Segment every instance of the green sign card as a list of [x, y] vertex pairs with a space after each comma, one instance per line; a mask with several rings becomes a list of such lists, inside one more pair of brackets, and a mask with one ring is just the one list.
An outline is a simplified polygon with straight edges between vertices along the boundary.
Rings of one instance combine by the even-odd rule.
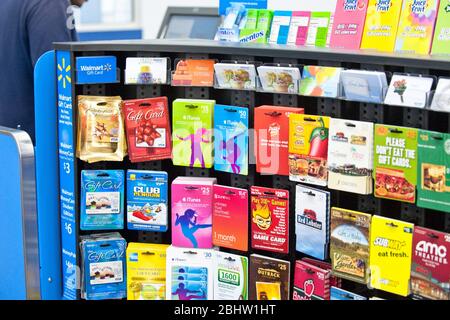
[[420, 130], [418, 137], [418, 158], [419, 162], [418, 169], [418, 186], [417, 205], [420, 207], [442, 211], [450, 213], [450, 134], [441, 133], [429, 131]]
[[433, 44], [432, 47], [432, 54], [450, 54], [450, 0], [441, 0], [437, 19]]
[[374, 161], [375, 195], [376, 197], [396, 200], [406, 202], [414, 203], [415, 201], [417, 178], [417, 129], [376, 124], [375, 129]]

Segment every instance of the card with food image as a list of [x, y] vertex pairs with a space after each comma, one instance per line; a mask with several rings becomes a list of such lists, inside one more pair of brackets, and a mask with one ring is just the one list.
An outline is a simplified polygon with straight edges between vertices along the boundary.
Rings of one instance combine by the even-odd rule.
[[300, 82], [301, 76], [300, 69], [296, 67], [289, 67], [267, 66], [261, 66], [257, 68], [262, 91], [267, 92], [279, 93], [292, 94], [298, 94], [299, 80]]
[[321, 116], [298, 114], [291, 114], [289, 118], [289, 176], [291, 181], [305, 183], [322, 186], [326, 186], [328, 177], [327, 161], [328, 155], [329, 128], [330, 118], [326, 116]]
[[418, 184], [417, 205], [421, 207], [450, 213], [450, 134], [446, 133], [441, 133], [423, 130], [419, 130], [418, 139]]
[[369, 274], [369, 242], [371, 215], [359, 212], [338, 208], [331, 208], [331, 226], [330, 253], [333, 271], [333, 275], [346, 279], [364, 284], [367, 283]]
[[374, 161], [375, 197], [395, 200], [412, 203], [415, 203], [416, 195], [417, 173], [417, 152], [418, 130], [413, 128], [390, 126], [376, 123], [375, 128], [374, 157]]
[[215, 73], [216, 87], [224, 89], [247, 90], [256, 90], [256, 68], [254, 64], [242, 64], [222, 63], [218, 63], [214, 65]]

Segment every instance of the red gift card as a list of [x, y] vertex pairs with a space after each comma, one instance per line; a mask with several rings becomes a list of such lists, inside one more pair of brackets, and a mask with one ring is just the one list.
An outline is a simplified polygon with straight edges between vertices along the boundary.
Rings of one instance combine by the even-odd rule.
[[330, 296], [330, 279], [331, 271], [319, 267], [304, 261], [297, 261], [295, 267], [293, 300], [329, 300]]
[[[309, 258], [306, 257], [301, 260], [303, 261], [310, 264], [314, 265], [320, 268], [325, 270], [332, 271], [332, 268], [331, 264], [323, 261], [316, 260]], [[342, 288], [342, 279], [331, 274], [330, 277], [330, 287]]]
[[289, 191], [283, 190], [260, 187], [251, 187], [251, 209], [252, 221], [251, 226], [252, 238], [251, 240], [252, 248], [262, 250], [281, 253], [289, 253]]
[[124, 101], [123, 106], [128, 147], [129, 157], [131, 162], [141, 162], [167, 159], [171, 159], [171, 136], [168, 109], [168, 101], [166, 97], [160, 97], [156, 98], [142, 99]]
[[288, 160], [289, 125], [289, 114], [294, 113], [304, 113], [304, 109], [300, 108], [273, 106], [262, 106], [255, 109], [254, 127], [255, 133], [255, 146], [256, 168], [257, 172], [266, 174], [289, 175]]
[[436, 231], [420, 227], [415, 227], [413, 237], [413, 251], [411, 277], [411, 285], [412, 291], [416, 297], [419, 297], [436, 300], [450, 300], [450, 267], [449, 263], [450, 253], [450, 234]]

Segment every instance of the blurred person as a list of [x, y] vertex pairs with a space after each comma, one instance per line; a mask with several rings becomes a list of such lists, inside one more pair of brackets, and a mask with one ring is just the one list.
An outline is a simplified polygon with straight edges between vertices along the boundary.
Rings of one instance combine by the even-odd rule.
[[85, 0], [0, 0], [0, 125], [12, 128], [19, 128], [29, 133], [34, 142], [34, 80], [34, 67], [41, 55], [48, 51], [53, 49], [53, 42], [77, 41], [78, 39], [73, 23], [73, 17], [69, 5], [82, 6]]

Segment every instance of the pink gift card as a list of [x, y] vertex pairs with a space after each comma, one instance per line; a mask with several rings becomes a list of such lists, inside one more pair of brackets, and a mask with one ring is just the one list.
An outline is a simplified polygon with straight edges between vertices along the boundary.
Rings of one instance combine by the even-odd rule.
[[292, 14], [290, 28], [288, 36], [288, 45], [296, 45], [301, 46], [305, 45], [307, 37], [310, 18], [312, 12], [302, 11], [293, 11]]
[[308, 263], [304, 261], [297, 261], [295, 266], [294, 285], [293, 300], [329, 300], [330, 294], [330, 280], [331, 270], [323, 269], [313, 264]]
[[216, 178], [198, 178], [180, 177], [172, 182], [172, 245], [177, 247], [192, 248], [212, 248], [212, 221], [213, 199], [213, 187], [216, 182]]
[[358, 50], [360, 47], [364, 26], [368, 4], [368, 0], [338, 0], [336, 7], [331, 37], [330, 46], [332, 48], [336, 48], [353, 49]]

